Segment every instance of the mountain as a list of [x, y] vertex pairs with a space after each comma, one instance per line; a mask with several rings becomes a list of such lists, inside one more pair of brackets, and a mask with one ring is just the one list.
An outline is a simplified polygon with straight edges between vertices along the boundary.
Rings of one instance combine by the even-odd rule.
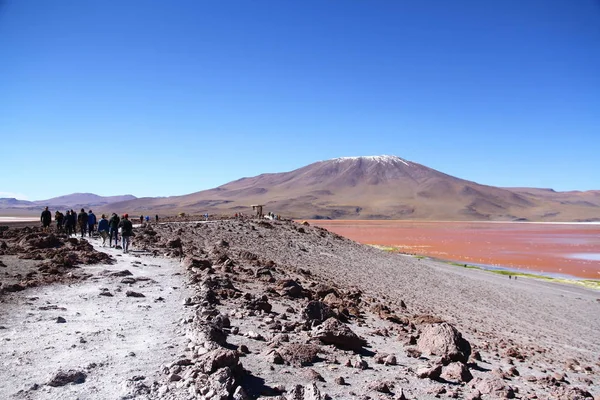
[[107, 205], [108, 204], [136, 199], [136, 197], [132, 195], [108, 196], [101, 196], [91, 193], [73, 193], [73, 194], [57, 197], [45, 200], [35, 201], [35, 204], [54, 207], [58, 207], [70, 205], [84, 205], [88, 207]]
[[72, 194], [53, 198], [45, 200], [31, 201], [19, 200], [12, 198], [0, 198], [0, 214], [7, 215], [34, 215], [40, 212], [46, 205], [54, 210], [59, 209], [59, 210], [87, 208], [88, 209], [93, 207], [106, 206], [112, 203], [134, 200], [137, 197], [130, 195], [108, 196], [101, 196], [90, 193], [74, 193]]
[[143, 198], [110, 204], [105, 211], [128, 212], [133, 214], [174, 213], [178, 212], [197, 213], [252, 213], [251, 204], [265, 204], [264, 210], [297, 218], [391, 219], [446, 220], [496, 220], [569, 221], [600, 220], [600, 191], [578, 192], [556, 192], [546, 189], [524, 188], [502, 188], [484, 185], [451, 176], [417, 163], [394, 156], [368, 156], [364, 157], [344, 157], [314, 163], [290, 172], [262, 174], [254, 177], [243, 178], [212, 189], [186, 195], [161, 198]]

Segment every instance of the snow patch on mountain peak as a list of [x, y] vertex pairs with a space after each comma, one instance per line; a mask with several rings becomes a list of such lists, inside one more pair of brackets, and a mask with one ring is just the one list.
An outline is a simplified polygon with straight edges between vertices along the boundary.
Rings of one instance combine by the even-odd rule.
[[368, 156], [346, 157], [341, 157], [333, 159], [332, 161], [341, 162], [351, 160], [365, 160], [374, 161], [382, 163], [388, 163], [392, 164], [394, 163], [401, 162], [407, 166], [411, 165], [405, 160], [399, 157], [390, 155], [381, 155], [379, 156]]

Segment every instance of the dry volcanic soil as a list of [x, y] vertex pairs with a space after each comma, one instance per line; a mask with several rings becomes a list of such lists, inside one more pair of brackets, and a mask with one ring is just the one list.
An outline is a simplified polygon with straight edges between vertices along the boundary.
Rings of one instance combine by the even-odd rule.
[[[319, 227], [287, 221], [243, 220], [149, 224], [136, 228], [132, 254], [122, 255], [118, 249], [100, 247], [98, 238], [81, 240], [27, 229], [11, 229], [0, 233], [0, 338], [2, 359], [14, 370], [0, 369], [0, 395], [10, 398], [40, 398], [251, 399], [418, 399], [441, 398], [489, 399], [504, 398], [541, 399], [592, 399], [600, 397], [600, 319], [600, 293], [589, 289], [522, 278], [516, 281], [505, 277], [383, 251], [357, 243]], [[24, 367], [14, 341], [26, 328], [15, 322], [42, 287], [76, 293], [92, 281], [101, 287], [84, 301], [103, 304], [100, 318], [113, 318], [127, 325], [127, 319], [145, 315], [137, 330], [150, 328], [165, 341], [147, 343], [147, 348], [158, 345], [155, 359], [138, 344], [135, 350], [143, 360], [144, 375], [130, 366], [137, 362], [134, 356], [116, 361], [109, 357], [110, 346], [96, 346], [98, 359], [105, 355], [107, 365], [48, 365], [51, 358], [33, 359]], [[17, 368], [23, 376], [43, 368], [49, 375], [18, 386]], [[122, 383], [112, 384], [111, 372], [122, 374]], [[38, 345], [46, 350], [54, 335]], [[92, 314], [86, 324], [97, 324]], [[34, 350], [37, 343], [21, 344]], [[56, 333], [56, 342], [65, 339]], [[97, 396], [88, 394], [92, 386]]]

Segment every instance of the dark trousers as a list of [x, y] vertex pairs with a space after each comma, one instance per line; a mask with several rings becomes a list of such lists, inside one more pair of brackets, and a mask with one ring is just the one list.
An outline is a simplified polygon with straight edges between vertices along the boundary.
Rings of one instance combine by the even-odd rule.
[[118, 231], [115, 227], [115, 229], [111, 228], [110, 231], [110, 236], [109, 245], [112, 245], [113, 239], [114, 237], [115, 248], [118, 244]]
[[84, 237], [86, 232], [86, 224], [80, 224], [81, 237]]
[[93, 231], [94, 233], [94, 229], [95, 225], [93, 224], [88, 224], [88, 233], [91, 238]]

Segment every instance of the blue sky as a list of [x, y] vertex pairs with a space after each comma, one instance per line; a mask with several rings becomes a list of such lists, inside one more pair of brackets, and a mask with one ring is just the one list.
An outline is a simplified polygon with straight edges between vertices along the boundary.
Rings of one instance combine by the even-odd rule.
[[157, 1], [3, 0], [0, 5], [0, 198], [11, 193], [34, 200], [77, 192], [92, 192], [103, 195], [168, 196], [208, 189], [245, 176], [291, 170], [319, 160], [345, 156], [393, 154], [458, 177], [496, 186], [552, 187], [558, 190], [600, 190], [600, 2], [594, 0], [416, 1]]

